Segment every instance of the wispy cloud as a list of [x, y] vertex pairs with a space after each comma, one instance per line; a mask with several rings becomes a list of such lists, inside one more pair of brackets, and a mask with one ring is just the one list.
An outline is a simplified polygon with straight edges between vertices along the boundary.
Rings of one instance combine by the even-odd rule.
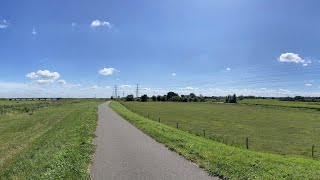
[[106, 21], [95, 20], [93, 21], [92, 21], [90, 26], [92, 27], [90, 28], [94, 28], [92, 29], [99, 27], [105, 27], [112, 28], [112, 26], [110, 22]]
[[33, 36], [37, 35], [37, 30], [36, 32], [35, 28], [34, 27], [32, 31], [32, 35], [35, 35]]
[[33, 81], [35, 82], [42, 85], [43, 84], [50, 84], [54, 82], [54, 80], [52, 79], [41, 79]]
[[66, 85], [67, 83], [65, 80], [61, 79], [57, 81], [58, 83], [62, 85]]
[[4, 19], [2, 20], [0, 20], [0, 29], [6, 29], [8, 26], [8, 24], [6, 20]]
[[172, 73], [172, 76], [176, 76], [176, 73]]
[[230, 71], [232, 69], [230, 68], [226, 68], [227, 71]]
[[305, 83], [305, 86], [309, 86], [309, 87], [313, 85], [311, 83], [307, 83], [306, 85]]

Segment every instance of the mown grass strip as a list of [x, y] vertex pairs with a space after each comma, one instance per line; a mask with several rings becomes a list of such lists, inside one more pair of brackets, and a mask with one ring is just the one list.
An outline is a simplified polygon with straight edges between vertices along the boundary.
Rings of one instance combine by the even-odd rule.
[[111, 108], [134, 125], [159, 142], [165, 144], [168, 148], [177, 152], [182, 155], [187, 159], [195, 162], [208, 171], [210, 175], [231, 179], [319, 179], [320, 175], [320, 162], [310, 159], [298, 157], [286, 157], [279, 155], [252, 151], [230, 146], [188, 133], [160, 123], [150, 120], [130, 111], [118, 102], [113, 101], [110, 105]]

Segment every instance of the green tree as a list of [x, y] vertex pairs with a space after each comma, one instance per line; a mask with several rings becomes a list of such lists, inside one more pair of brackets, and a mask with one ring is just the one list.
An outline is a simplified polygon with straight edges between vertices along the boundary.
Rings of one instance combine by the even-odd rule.
[[160, 100], [162, 101], [166, 101], [166, 96], [161, 96]]
[[171, 100], [173, 97], [178, 96], [180, 96], [176, 93], [172, 92], [168, 92], [167, 95], [167, 100]]
[[181, 98], [179, 96], [175, 96], [171, 98], [171, 101], [177, 102], [181, 101]]
[[141, 95], [141, 101], [143, 102], [147, 102], [148, 101], [148, 97], [145, 93], [142, 97]]
[[190, 99], [191, 97], [192, 99], [196, 97], [197, 96], [193, 93], [191, 93], [190, 95]]
[[134, 97], [131, 93], [130, 95], [127, 95], [125, 99], [127, 100], [125, 101], [134, 101]]
[[226, 96], [225, 102], [228, 103], [237, 103], [237, 99], [236, 94], [231, 95], [233, 96], [230, 95]]
[[161, 101], [161, 96], [159, 94], [157, 97], [157, 101]]
[[157, 97], [153, 95], [152, 98], [153, 101], [157, 101]]

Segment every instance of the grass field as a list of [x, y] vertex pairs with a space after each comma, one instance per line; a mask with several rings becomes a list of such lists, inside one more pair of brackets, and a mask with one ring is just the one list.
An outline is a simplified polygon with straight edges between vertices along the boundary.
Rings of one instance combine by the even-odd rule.
[[313, 143], [316, 149], [315, 156], [319, 160], [320, 132], [320, 112], [314, 110], [282, 107], [276, 106], [266, 106], [239, 104], [194, 103], [153, 102], [142, 103], [140, 102], [123, 102], [127, 107], [146, 117], [148, 116], [156, 122], [160, 116], [161, 122], [172, 127], [176, 127], [176, 122], [180, 123], [178, 128], [202, 136], [205, 129], [206, 137], [226, 144], [238, 147], [246, 147], [246, 138], [249, 137], [249, 149], [257, 151], [274, 153], [289, 156], [301, 156], [310, 158]]
[[97, 106], [103, 101], [99, 100], [61, 100], [58, 105], [51, 105], [37, 110], [31, 115], [28, 113], [19, 113], [0, 115], [0, 179], [88, 179], [88, 175], [87, 171], [93, 149], [92, 141], [96, 125], [97, 116], [96, 114]]
[[[320, 161], [299, 157], [287, 157], [275, 154], [258, 152], [230, 146], [202, 137], [194, 135], [167, 125], [165, 124], [156, 122], [132, 112], [117, 102], [112, 102], [109, 106], [119, 114], [144, 132], [161, 143], [165, 144], [168, 148], [177, 152], [186, 158], [195, 162], [209, 172], [209, 174], [230, 179], [319, 179], [320, 175]], [[163, 105], [163, 107], [169, 109], [170, 104], [177, 106], [177, 104], [171, 103], [167, 103], [167, 106]], [[151, 107], [151, 105], [160, 105], [152, 103], [140, 103]], [[132, 106], [137, 104], [130, 103]]]
[[307, 109], [313, 109], [320, 110], [320, 102], [307, 102], [289, 101], [282, 101], [271, 99], [245, 99], [238, 102], [241, 104], [252, 105], [275, 106], [280, 107], [304, 108]]

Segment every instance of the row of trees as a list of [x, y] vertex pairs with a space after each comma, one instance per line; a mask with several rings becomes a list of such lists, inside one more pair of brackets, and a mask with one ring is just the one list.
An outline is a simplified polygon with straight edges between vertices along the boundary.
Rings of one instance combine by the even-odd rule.
[[178, 96], [180, 95], [176, 93], [171, 91], [172, 92], [168, 92], [166, 95], [160, 96], [161, 95], [149, 97], [145, 94], [139, 98], [135, 99], [133, 95], [132, 94], [127, 96], [125, 99], [127, 101], [133, 101], [135, 100], [145, 102], [149, 100], [150, 99], [153, 101], [165, 101], [182, 102], [204, 102], [205, 100], [205, 98], [201, 95], [197, 96], [193, 93], [192, 93], [188, 95], [184, 95]]
[[148, 101], [150, 99], [153, 101], [164, 101], [185, 102], [203, 102], [209, 99], [214, 100], [221, 102], [222, 102], [224, 97], [224, 103], [237, 103], [237, 100], [250, 99], [277, 99], [281, 101], [291, 101], [312, 102], [320, 102], [320, 97], [305, 97], [301, 96], [289, 97], [266, 97], [246, 96], [242, 96], [237, 97], [236, 94], [225, 96], [227, 97], [216, 96], [208, 97], [204, 97], [201, 95], [197, 96], [193, 93], [192, 93], [188, 95], [183, 95], [179, 96], [177, 93], [173, 92], [168, 92], [166, 95], [160, 96], [161, 95], [149, 97], [145, 94], [139, 98], [135, 99], [133, 95], [129, 95], [124, 99], [127, 101], [132, 101], [136, 100], [144, 102]]

